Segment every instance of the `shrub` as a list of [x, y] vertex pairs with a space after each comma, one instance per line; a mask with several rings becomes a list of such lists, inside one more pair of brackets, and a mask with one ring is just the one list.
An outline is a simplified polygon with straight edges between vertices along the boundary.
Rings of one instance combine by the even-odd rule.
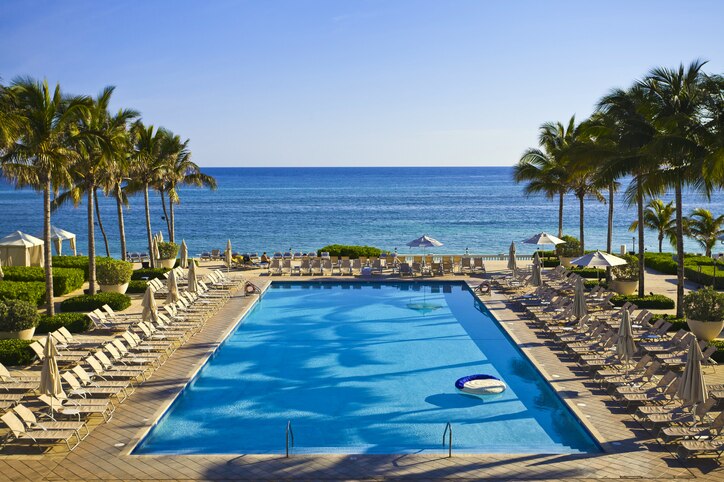
[[171, 259], [176, 258], [179, 250], [179, 245], [175, 243], [169, 242], [158, 242], [158, 248], [160, 259]]
[[570, 271], [576, 273], [582, 277], [592, 279], [597, 279], [602, 276], [605, 277], [605, 270], [602, 270], [594, 268], [571, 268]]
[[91, 320], [83, 313], [67, 312], [69, 313], [59, 313], [52, 317], [47, 315], [40, 315], [40, 322], [36, 330], [36, 333], [46, 333], [54, 331], [63, 326], [73, 333], [79, 333], [87, 331], [92, 325]]
[[346, 245], [334, 244], [323, 247], [317, 251], [318, 256], [323, 252], [328, 252], [330, 256], [344, 256], [353, 259], [361, 257], [378, 257], [383, 251], [377, 248], [369, 246]]
[[560, 261], [557, 259], [545, 258], [542, 260], [543, 266], [544, 267], [556, 267], [560, 265]]
[[38, 306], [42, 305], [45, 299], [45, 283], [34, 281], [29, 282], [11, 281], [0, 281], [0, 300], [22, 300]]
[[667, 330], [670, 332], [675, 332], [683, 329], [687, 331], [690, 331], [687, 323], [685, 318], [678, 318], [674, 315], [665, 314], [661, 315], [656, 315], [655, 319], [662, 318], [673, 325]]
[[625, 281], [638, 281], [639, 273], [638, 257], [634, 255], [626, 254], [620, 257], [627, 261], [627, 264], [613, 267], [612, 272], [614, 279]]
[[666, 296], [653, 294], [655, 295], [647, 295], [643, 297], [640, 297], [636, 295], [616, 295], [611, 299], [611, 303], [615, 306], [619, 307], [626, 303], [627, 301], [635, 304], [642, 309], [672, 309], [676, 306], [674, 300]]
[[0, 331], [9, 332], [15, 332], [35, 327], [38, 323], [38, 315], [36, 306], [26, 301], [20, 300], [7, 300], [5, 301], [0, 301]]
[[581, 246], [580, 241], [576, 238], [572, 236], [568, 235], [563, 235], [561, 239], [566, 242], [564, 244], [560, 244], [556, 246], [556, 252], [559, 257], [576, 257], [580, 255]]
[[[78, 289], [82, 287], [84, 280], [84, 274], [82, 270], [75, 268], [57, 268], [53, 267], [53, 290], [55, 296], [62, 296]], [[5, 281], [16, 281], [29, 282], [33, 281], [45, 283], [45, 271], [43, 267], [3, 267]]]
[[600, 280], [600, 281], [596, 279], [587, 279], [584, 283], [584, 287], [589, 290], [590, 290], [596, 286], [601, 286], [605, 288], [609, 287], [608, 286], [607, 283], [604, 278]]
[[28, 346], [34, 341], [32, 340], [4, 339], [6, 340], [0, 340], [0, 363], [6, 366], [17, 366], [28, 365], [32, 363], [35, 357], [34, 353]]
[[104, 261], [99, 261], [96, 267], [96, 274], [98, 283], [104, 285], [115, 285], [128, 283], [131, 279], [133, 271], [133, 265], [129, 262], [118, 260], [102, 260]]
[[131, 298], [121, 293], [104, 292], [93, 295], [83, 295], [70, 298], [63, 301], [60, 306], [63, 312], [88, 312], [100, 308], [107, 303], [114, 311], [122, 311], [129, 307], [131, 303]]
[[645, 265], [655, 270], [666, 274], [675, 275], [677, 272], [677, 264], [671, 253], [651, 253], [647, 252], [644, 256]]
[[159, 278], [163, 278], [164, 273], [168, 272], [169, 270], [165, 268], [144, 268], [133, 271], [131, 276], [131, 280], [142, 280], [143, 278], [152, 279]]
[[718, 363], [724, 362], [724, 340], [718, 339], [720, 340], [715, 340], [708, 342], [712, 345], [717, 346], [717, 351], [712, 355], [712, 359]]
[[720, 321], [724, 319], [724, 294], [719, 293], [709, 286], [687, 294], [683, 300], [683, 308], [688, 318], [700, 321]]
[[144, 293], [146, 290], [148, 285], [147, 281], [141, 280], [131, 280], [127, 289], [127, 293]]
[[720, 265], [715, 267], [713, 263], [710, 265], [689, 265], [685, 263], [684, 274], [685, 272], [685, 278], [705, 286], [713, 286], [717, 289], [724, 289], [724, 266]]

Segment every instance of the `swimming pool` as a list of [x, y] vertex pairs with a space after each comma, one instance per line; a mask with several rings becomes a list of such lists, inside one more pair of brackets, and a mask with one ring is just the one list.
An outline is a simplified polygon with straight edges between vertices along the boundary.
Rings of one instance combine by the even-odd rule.
[[[186, 387], [132, 453], [137, 454], [225, 454], [284, 453], [286, 422], [292, 421], [296, 453], [443, 453], [442, 434], [446, 423], [451, 422], [454, 432], [453, 446], [456, 453], [572, 453], [600, 451], [594, 440], [483, 306], [478, 303], [467, 287], [460, 283], [342, 283], [274, 282], [259, 302], [240, 323]], [[457, 378], [474, 373], [487, 373], [503, 379], [509, 388], [502, 394], [480, 399], [457, 393], [454, 383]]]

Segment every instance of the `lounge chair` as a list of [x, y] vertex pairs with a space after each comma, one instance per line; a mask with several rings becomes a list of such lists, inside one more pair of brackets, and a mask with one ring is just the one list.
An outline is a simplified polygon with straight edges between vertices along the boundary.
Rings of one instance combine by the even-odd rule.
[[[79, 439], [83, 440], [89, 435], [90, 431], [85, 421], [59, 421], [47, 420], [39, 421], [34, 412], [24, 405], [20, 404], [12, 408], [15, 415], [22, 420], [26, 427], [31, 430], [72, 430], [76, 431]], [[47, 417], [47, 414], [38, 414], [42, 416]]]
[[[76, 430], [55, 430], [33, 429], [27, 430], [23, 422], [13, 412], [8, 412], [0, 417], [10, 430], [3, 441], [3, 445], [15, 440], [20, 441], [29, 441], [39, 446], [41, 442], [47, 442], [51, 441], [54, 443], [61, 441], [65, 442], [70, 452], [80, 443], [81, 439]], [[74, 437], [76, 439], [75, 443], [71, 446], [71, 441]]]
[[45, 395], [41, 395], [37, 398], [46, 405], [52, 408], [51, 417], [54, 421], [57, 414], [67, 418], [73, 418], [79, 421], [82, 421], [82, 415], [87, 416], [99, 414], [103, 417], [106, 423], [112, 418], [115, 407], [109, 400], [103, 400], [103, 403], [87, 403], [90, 401], [96, 402], [98, 399], [85, 399], [73, 401], [63, 400]]
[[406, 276], [414, 276], [414, 274], [411, 267], [409, 263], [405, 262], [401, 263], [400, 262], [399, 273], [401, 277]]

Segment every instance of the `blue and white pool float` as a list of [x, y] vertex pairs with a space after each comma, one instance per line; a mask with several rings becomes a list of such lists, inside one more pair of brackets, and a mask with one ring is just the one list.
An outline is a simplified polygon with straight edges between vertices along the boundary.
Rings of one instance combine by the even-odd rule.
[[506, 390], [507, 387], [505, 383], [499, 379], [491, 375], [483, 374], [474, 374], [459, 379], [455, 382], [455, 386], [458, 391], [463, 394], [477, 396], [481, 396], [499, 394]]

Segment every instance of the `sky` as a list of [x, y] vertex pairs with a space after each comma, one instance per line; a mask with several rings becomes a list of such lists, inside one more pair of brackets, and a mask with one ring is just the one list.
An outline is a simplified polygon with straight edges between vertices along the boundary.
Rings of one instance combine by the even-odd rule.
[[566, 121], [572, 115], [581, 120], [592, 113], [598, 99], [613, 87], [627, 87], [655, 66], [673, 66], [699, 58], [710, 60], [706, 71], [724, 73], [724, 1], [610, 0], [603, 2], [573, 1], [276, 0], [236, 1], [65, 1], [1, 0], [0, 5], [0, 78], [4, 84], [23, 74], [57, 83], [68, 93], [94, 95], [107, 85], [117, 86], [112, 106], [139, 109], [145, 123], [165, 127], [189, 139], [195, 162], [203, 166], [497, 166], [514, 164], [526, 148], [536, 145], [538, 125], [547, 121]]

